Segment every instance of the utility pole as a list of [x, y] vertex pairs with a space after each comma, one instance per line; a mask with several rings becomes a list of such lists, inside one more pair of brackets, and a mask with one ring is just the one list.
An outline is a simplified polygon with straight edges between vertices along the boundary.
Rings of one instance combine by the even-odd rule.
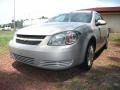
[[14, 31], [16, 31], [15, 19], [15, 0], [14, 1]]

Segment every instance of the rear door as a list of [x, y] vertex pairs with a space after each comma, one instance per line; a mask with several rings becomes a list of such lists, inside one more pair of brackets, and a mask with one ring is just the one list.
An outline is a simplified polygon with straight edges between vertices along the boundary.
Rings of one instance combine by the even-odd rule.
[[[99, 25], [99, 26], [101, 33], [101, 39], [103, 43], [104, 44], [108, 35], [108, 30], [106, 25]], [[100, 13], [99, 16], [102, 21], [103, 20], [104, 20], [102, 16], [101, 15]]]

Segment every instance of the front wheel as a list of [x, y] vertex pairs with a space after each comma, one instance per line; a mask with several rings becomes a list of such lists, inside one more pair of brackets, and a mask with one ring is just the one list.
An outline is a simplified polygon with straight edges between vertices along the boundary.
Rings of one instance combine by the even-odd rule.
[[85, 59], [83, 64], [85, 69], [88, 70], [91, 68], [93, 63], [95, 50], [94, 51], [94, 46], [91, 44], [89, 44], [86, 51]]

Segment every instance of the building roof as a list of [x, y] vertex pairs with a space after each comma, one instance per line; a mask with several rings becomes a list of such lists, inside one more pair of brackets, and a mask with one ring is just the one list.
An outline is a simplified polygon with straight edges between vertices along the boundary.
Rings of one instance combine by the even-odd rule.
[[83, 10], [93, 10], [99, 12], [104, 12], [102, 13], [106, 12], [104, 13], [109, 12], [120, 12], [120, 7], [98, 7], [94, 8], [82, 9]]

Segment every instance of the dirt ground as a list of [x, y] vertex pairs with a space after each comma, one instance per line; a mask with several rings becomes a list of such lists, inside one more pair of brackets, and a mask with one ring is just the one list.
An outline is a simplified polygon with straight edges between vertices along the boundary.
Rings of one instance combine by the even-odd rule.
[[96, 60], [95, 60], [92, 68], [90, 71], [86, 71], [79, 67], [75, 67], [67, 70], [59, 71], [54, 71], [46, 70], [34, 67], [24, 64], [15, 61], [10, 58], [9, 52], [5, 52], [7, 53], [1, 57], [0, 58], [0, 90], [120, 90], [120, 44], [112, 42], [109, 43], [109, 47], [108, 49], [103, 51], [104, 50], [98, 51], [100, 52], [96, 54]]

